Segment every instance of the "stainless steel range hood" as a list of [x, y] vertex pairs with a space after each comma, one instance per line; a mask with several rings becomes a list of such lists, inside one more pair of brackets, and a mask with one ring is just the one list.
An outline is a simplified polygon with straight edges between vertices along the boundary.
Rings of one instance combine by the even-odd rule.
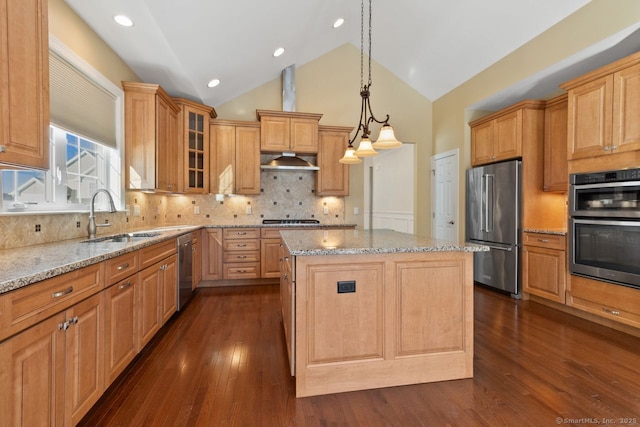
[[283, 152], [281, 156], [273, 159], [268, 162], [261, 165], [261, 169], [268, 170], [308, 170], [310, 171], [319, 170], [319, 167], [303, 159], [296, 156], [295, 153], [289, 152]]

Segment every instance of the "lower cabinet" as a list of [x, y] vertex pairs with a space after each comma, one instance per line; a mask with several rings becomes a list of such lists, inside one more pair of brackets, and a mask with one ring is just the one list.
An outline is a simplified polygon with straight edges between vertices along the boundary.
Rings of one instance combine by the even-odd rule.
[[522, 256], [522, 275], [524, 292], [564, 304], [566, 287], [566, 237], [562, 235], [535, 233], [529, 233], [525, 232]]
[[136, 339], [138, 327], [138, 314], [137, 305], [140, 275], [136, 274], [124, 280], [105, 290], [105, 310], [106, 316], [105, 339], [105, 387], [109, 386], [134, 358], [138, 352]]
[[202, 269], [202, 231], [198, 231], [193, 233], [192, 246], [193, 253], [192, 262], [192, 289], [195, 289], [203, 278]]
[[175, 254], [141, 271], [140, 276], [140, 288], [138, 306], [139, 304], [140, 326], [138, 340], [138, 352], [144, 347], [161, 327], [177, 310], [177, 257]]
[[203, 233], [203, 254], [202, 277], [205, 280], [222, 280], [222, 229], [218, 228], [206, 228]]

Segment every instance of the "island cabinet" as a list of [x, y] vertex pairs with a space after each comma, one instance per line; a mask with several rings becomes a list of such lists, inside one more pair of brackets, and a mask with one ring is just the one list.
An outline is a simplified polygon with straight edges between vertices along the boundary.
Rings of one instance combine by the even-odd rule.
[[49, 168], [49, 64], [48, 19], [47, 0], [0, 0], [0, 26], [3, 34], [0, 38], [0, 111], [0, 164], [23, 166], [31, 168], [45, 169]]
[[542, 111], [545, 105], [544, 101], [535, 101], [527, 100], [513, 105], [500, 111], [481, 118], [470, 123], [471, 131], [471, 166], [476, 166], [505, 160], [518, 158], [523, 156], [523, 146], [530, 144], [539, 144], [540, 137], [537, 132], [538, 126], [542, 130], [543, 118]]
[[165, 192], [179, 192], [182, 169], [181, 162], [176, 160], [183, 157], [178, 142], [178, 115], [180, 109], [160, 85], [131, 82], [122, 82], [125, 93], [125, 176], [127, 188], [134, 190], [153, 190]]
[[182, 193], [199, 194], [209, 194], [209, 169], [210, 165], [209, 154], [209, 119], [216, 117], [215, 110], [211, 107], [182, 98], [173, 98], [174, 102], [181, 108], [178, 119], [178, 139], [180, 143], [179, 157], [182, 168], [182, 175], [179, 179], [180, 189]]
[[545, 108], [544, 160], [544, 176], [543, 191], [549, 191], [568, 192], [568, 171], [567, 148], [567, 124], [568, 106], [567, 95], [565, 94], [548, 101]]
[[75, 425], [98, 399], [104, 390], [102, 332], [104, 328], [103, 295], [99, 292], [104, 286], [104, 272], [102, 264], [96, 264], [18, 290], [2, 296], [0, 300], [1, 339], [16, 334], [0, 343], [0, 389], [6, 391], [0, 400], [0, 425], [63, 425], [68, 426]]
[[565, 300], [567, 264], [566, 249], [566, 237], [562, 235], [523, 232], [522, 271], [523, 291], [543, 298], [564, 304]]
[[260, 264], [261, 268], [260, 278], [276, 278], [280, 277], [280, 253], [281, 247], [280, 228], [262, 228], [261, 231], [261, 252], [260, 250], [261, 260]]
[[317, 160], [319, 169], [315, 174], [315, 191], [317, 196], [349, 196], [349, 166], [338, 162], [343, 156], [349, 140], [350, 133], [353, 128], [349, 127], [327, 126], [320, 126], [318, 134], [319, 142]]
[[261, 110], [257, 110], [256, 113], [261, 126], [260, 149], [263, 152], [294, 152], [300, 154], [314, 154], [318, 152], [318, 123], [323, 114]]
[[295, 376], [297, 397], [473, 377], [473, 252], [453, 251], [454, 243], [438, 250], [437, 242], [406, 234], [387, 231], [319, 230], [315, 231], [283, 231], [283, 258], [280, 284], [283, 318], [290, 361]]
[[640, 122], [636, 119], [640, 113], [640, 104], [636, 101], [640, 96], [640, 51], [561, 85], [568, 93], [568, 160], [578, 161], [572, 166], [573, 172], [599, 171], [637, 166], [640, 156]]
[[210, 135], [210, 150], [211, 154], [210, 173], [210, 192], [216, 194], [260, 195], [260, 124], [256, 122], [243, 122], [220, 120], [211, 120]]

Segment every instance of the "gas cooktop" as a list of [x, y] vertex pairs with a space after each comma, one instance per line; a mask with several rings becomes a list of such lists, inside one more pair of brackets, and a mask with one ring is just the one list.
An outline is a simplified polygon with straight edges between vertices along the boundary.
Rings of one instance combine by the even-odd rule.
[[319, 224], [320, 222], [319, 220], [315, 219], [263, 219], [262, 223], [265, 224]]

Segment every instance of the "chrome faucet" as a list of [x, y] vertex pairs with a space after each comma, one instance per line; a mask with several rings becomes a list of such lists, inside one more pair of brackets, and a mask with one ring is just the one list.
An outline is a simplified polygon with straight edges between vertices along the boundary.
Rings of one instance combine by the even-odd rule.
[[106, 227], [112, 225], [107, 223], [103, 224], [96, 224], [95, 220], [94, 207], [96, 197], [98, 193], [103, 192], [107, 195], [109, 200], [110, 206], [109, 213], [116, 213], [116, 208], [112, 197], [108, 190], [104, 189], [97, 189], [93, 194], [91, 199], [89, 219], [88, 230], [89, 239], [95, 238], [96, 236], [97, 227]]

